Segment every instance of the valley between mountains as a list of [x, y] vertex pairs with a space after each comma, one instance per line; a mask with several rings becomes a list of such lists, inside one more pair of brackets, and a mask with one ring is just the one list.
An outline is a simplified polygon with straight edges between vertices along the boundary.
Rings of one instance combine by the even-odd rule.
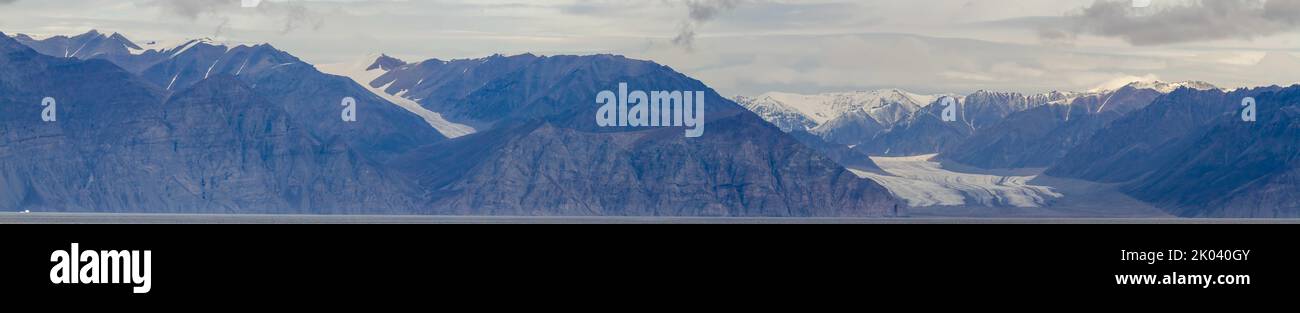
[[[772, 93], [751, 97], [736, 97], [737, 102], [862, 176], [882, 184], [909, 207], [913, 216], [1024, 217], [1293, 217], [1300, 213], [1295, 172], [1300, 168], [1299, 121], [1300, 86], [1282, 87], [1275, 86], [1227, 90], [1202, 82], [1177, 82], [1141, 81], [1110, 89], [1101, 88], [1083, 92], [1054, 92], [1027, 95], [1011, 92], [980, 91], [967, 95], [950, 94], [922, 95], [896, 89], [812, 95]], [[1269, 115], [1251, 123], [1241, 120], [1242, 101], [1247, 98], [1269, 99], [1257, 109]], [[938, 98], [956, 98], [956, 121], [942, 121]]]

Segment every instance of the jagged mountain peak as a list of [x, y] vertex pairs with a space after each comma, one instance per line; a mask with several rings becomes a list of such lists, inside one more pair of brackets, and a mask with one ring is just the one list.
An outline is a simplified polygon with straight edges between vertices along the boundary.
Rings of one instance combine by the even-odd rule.
[[373, 61], [370, 66], [366, 67], [366, 71], [378, 69], [386, 71], [394, 69], [401, 66], [407, 65], [408, 63], [402, 60], [389, 56], [385, 54], [381, 54], [377, 57], [373, 58]]
[[1087, 91], [1087, 93], [1098, 94], [1115, 92], [1125, 88], [1153, 90], [1163, 94], [1167, 94], [1181, 88], [1189, 88], [1197, 90], [1204, 90], [1221, 89], [1213, 84], [1201, 81], [1188, 81], [1170, 82], [1153, 79], [1142, 79], [1116, 84], [1114, 83], [1102, 85]]
[[84, 33], [77, 35], [76, 35], [71, 38], [86, 37], [97, 37], [104, 36], [96, 29], [90, 29], [90, 30]]
[[996, 96], [1017, 95], [1021, 94], [1016, 92], [1002, 91], [998, 91], [988, 90], [981, 89], [974, 92], [970, 95], [979, 96]]
[[1219, 89], [1218, 87], [1208, 83], [1200, 81], [1165, 82], [1164, 82], [1156, 80], [1158, 81], [1139, 81], [1128, 84], [1125, 87], [1140, 89], [1148, 89], [1157, 91], [1163, 93], [1169, 93], [1181, 88], [1189, 88], [1197, 90], [1208, 90]]
[[[81, 34], [70, 36], [59, 35], [47, 37], [43, 39], [63, 38], [83, 42], [87, 40], [112, 40], [125, 46], [140, 49], [135, 43], [122, 34], [117, 32], [103, 33], [96, 29], [93, 29]], [[37, 37], [24, 34], [23, 36], [29, 39], [36, 40]]]
[[107, 37], [107, 38], [121, 43], [128, 48], [135, 50], [142, 50], [144, 49], [123, 35], [116, 32]]
[[215, 47], [230, 48], [209, 38], [205, 38], [191, 39], [186, 41], [182, 44], [168, 48], [164, 48], [160, 50], [173, 58], [188, 51], [196, 47]]
[[116, 33], [105, 34], [93, 29], [87, 32], [69, 37], [64, 35], [48, 36], [34, 36], [23, 34], [13, 38], [43, 54], [59, 57], [73, 57], [83, 59], [109, 57], [142, 53], [142, 48], [122, 34]]
[[164, 54], [171, 57], [175, 57], [196, 48], [219, 48], [229, 52], [238, 49], [249, 49], [267, 51], [271, 51], [288, 54], [269, 43], [261, 42], [244, 42], [217, 40], [210, 37], [203, 37], [201, 38], [194, 38], [177, 41], [150, 41], [145, 44], [143, 50], [154, 51]]
[[20, 34], [17, 36], [13, 37], [6, 35], [2, 32], [0, 32], [0, 52], [9, 52], [16, 51], [20, 49], [27, 49], [27, 47], [20, 43], [20, 39], [24, 35]]
[[931, 95], [921, 95], [894, 88], [877, 90], [812, 94], [802, 94], [778, 92], [769, 92], [753, 98], [769, 105], [783, 106], [801, 114], [818, 124], [825, 123], [847, 113], [854, 111], [866, 111], [883, 124], [894, 124], [898, 118], [916, 111], [934, 101], [938, 97]]

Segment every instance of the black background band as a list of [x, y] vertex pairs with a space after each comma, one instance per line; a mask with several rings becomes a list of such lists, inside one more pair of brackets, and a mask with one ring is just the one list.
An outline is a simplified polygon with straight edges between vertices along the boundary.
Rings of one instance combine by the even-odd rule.
[[[288, 304], [349, 302], [522, 304], [591, 299], [644, 304], [686, 299], [746, 301], [751, 304], [800, 299], [851, 303], [862, 301], [969, 298], [1056, 299], [1092, 303], [1106, 299], [1143, 298], [1225, 299], [1295, 293], [1300, 263], [1292, 238], [1298, 228], [1290, 225], [861, 225], [827, 226], [727, 225], [723, 226], [551, 225], [8, 225], [0, 226], [4, 293], [14, 299], [37, 301], [68, 299], [187, 304], [230, 305], [255, 301]], [[147, 294], [132, 294], [130, 285], [56, 285], [49, 282], [51, 251], [68, 249], [74, 241], [84, 250], [152, 250], [152, 290]], [[1251, 249], [1248, 261], [1185, 262], [1152, 264], [1120, 261], [1120, 250], [1162, 251], [1170, 249]], [[1114, 275], [1121, 274], [1249, 274], [1252, 284], [1231, 286], [1116, 286]]]

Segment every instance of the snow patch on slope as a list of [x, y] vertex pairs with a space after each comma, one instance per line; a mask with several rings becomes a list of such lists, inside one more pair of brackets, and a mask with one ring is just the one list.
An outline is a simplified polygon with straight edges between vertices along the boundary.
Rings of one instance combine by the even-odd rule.
[[1049, 187], [1028, 184], [1038, 176], [1006, 176], [964, 173], [944, 169], [941, 164], [932, 160], [936, 155], [935, 154], [905, 157], [872, 157], [873, 161], [889, 175], [849, 169], [857, 175], [872, 180], [882, 185], [895, 196], [905, 201], [910, 207], [947, 206], [960, 206], [965, 205], [990, 207], [1007, 206], [1026, 208], [1036, 208], [1046, 206], [1050, 200], [1065, 196]]

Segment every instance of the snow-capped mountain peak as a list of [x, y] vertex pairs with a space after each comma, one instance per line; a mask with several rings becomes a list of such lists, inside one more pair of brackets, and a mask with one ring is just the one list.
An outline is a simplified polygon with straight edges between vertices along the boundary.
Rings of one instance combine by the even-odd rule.
[[88, 58], [103, 55], [110, 55], [123, 54], [134, 51], [141, 50], [139, 46], [121, 34], [113, 33], [106, 35], [93, 29], [85, 33], [69, 37], [61, 35], [51, 36], [46, 36], [22, 34], [17, 34], [13, 38], [26, 45], [48, 55], [67, 57]]
[[796, 130], [808, 131], [820, 125], [802, 112], [785, 104], [769, 95], [765, 95], [757, 98], [751, 98], [743, 96], [737, 96], [734, 101], [768, 121], [785, 132], [790, 132]]
[[217, 46], [211, 39], [207, 38], [203, 38], [201, 39], [197, 39], [191, 40], [180, 46], [166, 50], [171, 57], [175, 57], [197, 46], [202, 45], [208, 45]]
[[1125, 82], [1114, 82], [1101, 85], [1088, 91], [1088, 93], [1097, 94], [1112, 92], [1125, 88], [1142, 89], [1152, 90], [1165, 94], [1170, 93], [1180, 88], [1186, 87], [1197, 90], [1207, 90], [1220, 89], [1218, 87], [1206, 82], [1200, 81], [1167, 82], [1153, 79], [1144, 79]]
[[745, 106], [767, 106], [771, 111], [792, 112], [797, 113], [812, 122], [814, 126], [822, 124], [841, 116], [856, 111], [864, 111], [883, 125], [891, 125], [933, 102], [938, 96], [917, 94], [897, 89], [883, 89], [881, 90], [815, 94], [811, 95], [777, 92], [769, 92], [754, 98], [744, 98], [750, 103]]
[[1154, 81], [1140, 82], [1134, 82], [1126, 86], [1138, 89], [1150, 89], [1162, 93], [1170, 93], [1180, 88], [1189, 88], [1197, 90], [1209, 90], [1218, 89], [1218, 87], [1208, 83], [1200, 81], [1167, 82], [1158, 81]]

